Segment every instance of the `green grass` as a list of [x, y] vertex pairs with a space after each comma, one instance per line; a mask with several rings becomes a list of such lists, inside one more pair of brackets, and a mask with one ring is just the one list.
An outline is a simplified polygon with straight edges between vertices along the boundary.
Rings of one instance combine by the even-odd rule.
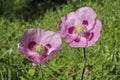
[[49, 61], [41, 65], [39, 65], [35, 67], [32, 66], [31, 62], [26, 59], [21, 55], [19, 53], [17, 49], [17, 45], [24, 31], [30, 28], [41, 28], [47, 30], [51, 30], [57, 32], [58, 28], [58, 24], [61, 17], [66, 14], [72, 11], [74, 11], [78, 8], [84, 6], [88, 6], [94, 9], [97, 14], [97, 18], [99, 18], [102, 22], [102, 30], [100, 39], [92, 46], [86, 49], [86, 52], [87, 60], [89, 64], [87, 68], [88, 71], [90, 71], [90, 75], [84, 78], [84, 80], [120, 80], [120, 28], [120, 9], [119, 4], [120, 6], [120, 1], [118, 0], [87, 0], [83, 1], [69, 2], [67, 4], [59, 5], [55, 6], [57, 10], [49, 9], [45, 12], [44, 16], [39, 16], [36, 20], [32, 20], [28, 22], [24, 20], [18, 19], [16, 18], [12, 21], [6, 18], [2, 17], [0, 19], [0, 80], [80, 80], [84, 63], [83, 56], [83, 50], [81, 47], [80, 49], [74, 48], [69, 47], [63, 39], [62, 50], [57, 54]]

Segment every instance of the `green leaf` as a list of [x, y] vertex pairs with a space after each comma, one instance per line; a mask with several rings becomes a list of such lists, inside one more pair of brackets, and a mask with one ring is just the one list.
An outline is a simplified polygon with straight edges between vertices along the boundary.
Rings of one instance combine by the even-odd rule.
[[31, 69], [29, 69], [28, 74], [32, 76], [35, 74], [35, 69], [33, 68]]
[[20, 80], [26, 80], [24, 77], [20, 76]]

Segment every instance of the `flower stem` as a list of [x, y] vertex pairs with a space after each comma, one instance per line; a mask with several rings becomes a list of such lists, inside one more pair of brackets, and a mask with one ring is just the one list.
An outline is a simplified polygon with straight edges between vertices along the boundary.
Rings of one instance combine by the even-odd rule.
[[86, 65], [86, 61], [87, 61], [86, 57], [85, 48], [83, 48], [84, 56], [84, 65], [82, 73], [81, 80], [83, 80], [85, 71]]

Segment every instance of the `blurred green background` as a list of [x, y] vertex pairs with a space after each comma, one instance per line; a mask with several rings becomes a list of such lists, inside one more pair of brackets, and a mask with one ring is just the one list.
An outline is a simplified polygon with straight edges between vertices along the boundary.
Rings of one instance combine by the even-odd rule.
[[[47, 30], [51, 30], [57, 32], [58, 28], [58, 24], [61, 17], [66, 14], [79, 8], [84, 6], [88, 6], [94, 9], [97, 14], [97, 18], [101, 20], [102, 22], [102, 30], [100, 39], [92, 46], [86, 49], [86, 52], [87, 60], [89, 64], [87, 68], [86, 69], [84, 80], [120, 80], [120, 5], [120, 0], [0, 0], [0, 80], [80, 80], [84, 63], [83, 56], [83, 50], [81, 47], [80, 49], [74, 48], [69, 47], [63, 39], [62, 50], [57, 54], [49, 61], [41, 65], [39, 65], [35, 67], [32, 66], [31, 62], [26, 59], [21, 55], [19, 53], [17, 47], [19, 40], [24, 32], [25, 31], [30, 28], [41, 28]], [[89, 76], [87, 73], [90, 72]]]

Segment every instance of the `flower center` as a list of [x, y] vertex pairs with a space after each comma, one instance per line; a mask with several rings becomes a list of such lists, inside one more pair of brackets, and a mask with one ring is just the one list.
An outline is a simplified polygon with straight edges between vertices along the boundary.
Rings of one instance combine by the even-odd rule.
[[44, 49], [42, 45], [36, 45], [35, 47], [35, 51], [39, 53], [41, 53], [43, 50]]
[[76, 32], [78, 33], [82, 33], [84, 30], [83, 26], [80, 25], [76, 27]]

